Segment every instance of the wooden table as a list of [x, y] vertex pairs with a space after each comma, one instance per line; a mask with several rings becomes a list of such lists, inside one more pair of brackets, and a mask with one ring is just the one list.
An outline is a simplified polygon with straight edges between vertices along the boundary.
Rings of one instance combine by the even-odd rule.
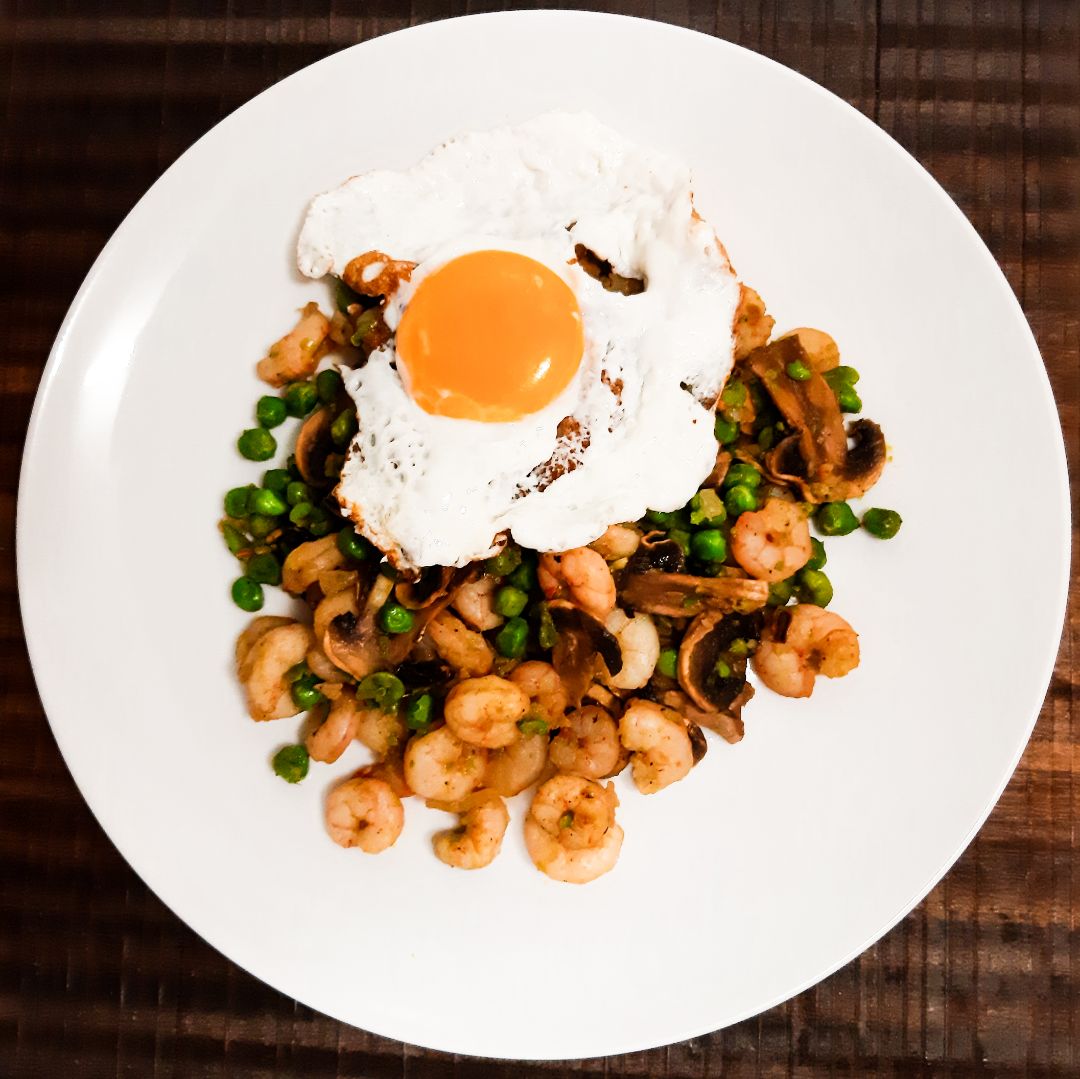
[[[175, 919], [122, 861], [84, 805], [57, 751], [36, 694], [22, 639], [15, 585], [13, 526], [20, 450], [39, 374], [68, 304], [102, 245], [138, 197], [178, 155], [216, 122], [263, 88], [340, 47], [411, 24], [481, 9], [458, 2], [307, 0], [205, 2], [190, 0], [0, 0], [0, 312], [0, 890], [0, 1076], [514, 1076], [573, 1073], [633, 1076], [868, 1074], [1080, 1075], [1080, 722], [1077, 583], [1053, 684], [1025, 759], [983, 831], [938, 888], [885, 939], [824, 983], [766, 1014], [721, 1032], [653, 1052], [565, 1065], [517, 1066], [422, 1051], [345, 1027], [287, 999], [235, 968]], [[1034, 327], [1056, 392], [1074, 469], [1080, 440], [1080, 195], [1080, 2], [1069, 0], [644, 0], [621, 8], [734, 40], [797, 69], [853, 103], [915, 154], [959, 203], [999, 261]], [[1023, 493], [1003, 491], [1003, 508], [1023, 501]], [[970, 539], [1010, 547], [1003, 535]]]

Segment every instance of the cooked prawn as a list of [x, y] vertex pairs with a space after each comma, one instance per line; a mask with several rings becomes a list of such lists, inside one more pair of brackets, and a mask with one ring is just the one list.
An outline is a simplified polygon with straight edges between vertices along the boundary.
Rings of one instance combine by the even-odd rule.
[[411, 739], [405, 751], [404, 766], [404, 780], [412, 791], [424, 798], [453, 802], [461, 800], [473, 790], [482, 779], [487, 760], [487, 750], [461, 741], [448, 727], [440, 727], [426, 734]]
[[779, 694], [790, 697], [808, 697], [812, 694], [817, 674], [832, 678], [842, 677], [858, 666], [860, 659], [858, 635], [842, 617], [812, 604], [801, 604], [784, 610], [765, 630], [753, 658], [754, 670], [766, 686]]
[[[461, 805], [453, 808], [460, 813], [459, 825], [455, 828], [437, 833], [433, 838], [434, 851], [440, 860], [453, 867], [465, 869], [478, 869], [488, 866], [499, 852], [509, 820], [509, 814], [501, 798], [494, 791], [485, 790], [469, 796]], [[442, 803], [435, 803], [437, 808], [442, 808]]]
[[396, 748], [404, 744], [408, 731], [406, 724], [396, 711], [387, 712], [375, 706], [363, 706], [357, 703], [356, 715], [355, 737], [379, 759], [386, 757]]
[[330, 705], [329, 710], [323, 722], [306, 737], [306, 747], [311, 758], [326, 763], [332, 763], [340, 757], [356, 737], [359, 715], [355, 699], [351, 692], [343, 691]]
[[494, 595], [501, 583], [499, 579], [491, 576], [483, 576], [478, 579], [460, 586], [454, 594], [452, 605], [465, 622], [474, 629], [480, 631], [490, 630], [500, 625], [505, 620], [494, 608]]
[[618, 674], [609, 679], [609, 685], [617, 689], [631, 690], [645, 686], [653, 674], [660, 652], [660, 643], [657, 629], [650, 615], [638, 612], [631, 618], [618, 608], [610, 613], [605, 623], [605, 628], [616, 637], [620, 647], [622, 667]]
[[292, 699], [291, 686], [285, 681], [285, 674], [290, 668], [303, 661], [309, 649], [314, 642], [312, 632], [306, 625], [289, 620], [282, 624], [267, 626], [264, 622], [256, 636], [254, 625], [248, 628], [237, 645], [238, 662], [237, 673], [246, 695], [249, 714], [258, 722], [296, 715], [301, 710]]
[[527, 695], [521, 688], [508, 680], [495, 675], [463, 680], [453, 687], [445, 700], [444, 715], [447, 725], [461, 740], [487, 748], [498, 748], [508, 745], [519, 737], [518, 721], [525, 717], [529, 703]]
[[686, 724], [678, 714], [651, 701], [636, 699], [630, 702], [619, 723], [620, 738], [624, 746], [631, 751], [632, 773], [635, 786], [644, 794], [654, 793], [683, 778], [690, 772], [694, 762], [692, 743]]
[[310, 302], [302, 309], [300, 317], [293, 329], [271, 346], [266, 357], [258, 362], [257, 371], [259, 377], [274, 386], [282, 386], [287, 383], [305, 378], [314, 373], [322, 353], [324, 343], [330, 329], [330, 321], [321, 313], [316, 302]]
[[623, 831], [614, 818], [618, 801], [611, 783], [606, 787], [581, 777], [557, 776], [544, 783], [537, 791], [526, 819], [524, 831], [527, 850], [534, 863], [542, 872], [556, 880], [573, 883], [587, 883], [613, 868], [621, 849]]
[[524, 734], [508, 746], [490, 752], [483, 782], [486, 786], [504, 797], [515, 796], [538, 780], [548, 760], [548, 737], [543, 734]]
[[806, 517], [797, 504], [777, 499], [769, 499], [761, 510], [740, 514], [731, 531], [731, 548], [733, 556], [742, 568], [754, 578], [772, 583], [787, 579], [803, 567], [812, 555], [811, 537]]
[[282, 589], [294, 595], [302, 594], [311, 585], [318, 582], [324, 572], [340, 570], [348, 564], [347, 557], [338, 549], [336, 533], [318, 539], [301, 543], [287, 555], [282, 565]]
[[447, 611], [443, 611], [427, 625], [427, 637], [442, 658], [464, 676], [479, 676], [489, 674], [495, 658], [491, 647], [482, 635], [466, 627], [462, 621]]
[[404, 823], [404, 811], [400, 800], [388, 783], [383, 780], [365, 777], [349, 779], [333, 789], [327, 798], [325, 810], [326, 825], [332, 840], [344, 847], [357, 847], [368, 853], [378, 853], [392, 846], [402, 831]]
[[616, 773], [624, 752], [619, 736], [618, 724], [610, 714], [600, 707], [588, 705], [569, 713], [563, 726], [552, 740], [549, 749], [550, 760], [559, 772], [592, 780], [604, 778]]
[[623, 524], [616, 524], [608, 527], [604, 534], [588, 546], [596, 551], [608, 562], [615, 562], [632, 556], [638, 549], [641, 539], [641, 534], [634, 526]]
[[568, 697], [561, 678], [552, 665], [544, 661], [531, 660], [519, 664], [508, 676], [509, 680], [525, 692], [529, 701], [529, 714], [545, 721], [549, 730], [553, 730], [561, 726], [568, 703]]
[[550, 599], [559, 594], [565, 586], [573, 602], [584, 611], [603, 621], [614, 608], [616, 600], [616, 587], [609, 567], [601, 554], [589, 547], [579, 547], [558, 554], [548, 553], [540, 556], [537, 573], [542, 590]]

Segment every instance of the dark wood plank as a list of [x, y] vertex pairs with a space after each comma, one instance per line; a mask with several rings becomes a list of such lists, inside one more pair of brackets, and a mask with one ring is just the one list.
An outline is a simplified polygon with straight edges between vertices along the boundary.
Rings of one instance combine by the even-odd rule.
[[[165, 167], [215, 122], [266, 86], [338, 48], [406, 25], [500, 6], [450, 0], [272, 0], [0, 0], [0, 323], [5, 328], [0, 380], [0, 1076], [371, 1076], [464, 1079], [540, 1075], [706, 1077], [728, 1075], [1080, 1075], [1080, 727], [1077, 582], [1053, 684], [1024, 761], [986, 827], [942, 884], [892, 933], [832, 978], [779, 1008], [725, 1031], [649, 1053], [563, 1065], [521, 1066], [425, 1052], [342, 1026], [263, 987], [210, 949], [166, 911], [124, 864], [89, 814], [60, 759], [38, 702], [22, 642], [13, 565], [14, 503], [22, 441], [39, 373], [67, 305], [110, 231]], [[1080, 4], [1066, 0], [642, 0], [597, 6], [670, 21], [739, 42], [795, 68], [849, 100], [915, 154], [957, 200], [1000, 261], [1035, 330], [1055, 389], [1074, 470], [1080, 463]]]

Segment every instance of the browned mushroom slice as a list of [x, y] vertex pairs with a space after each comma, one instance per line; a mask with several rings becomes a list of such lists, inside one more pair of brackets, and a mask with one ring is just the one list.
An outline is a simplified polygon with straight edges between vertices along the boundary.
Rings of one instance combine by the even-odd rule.
[[325, 468], [326, 458], [335, 451], [330, 432], [334, 417], [332, 409], [326, 405], [313, 413], [305, 420], [298, 433], [295, 449], [296, 464], [305, 481], [316, 486], [323, 486], [326, 482]]
[[[725, 655], [735, 639], [755, 638], [760, 634], [761, 615], [724, 615], [711, 611], [699, 615], [690, 625], [684, 635], [679, 649], [677, 673], [680, 686], [691, 701], [705, 712], [721, 712], [726, 710], [741, 693], [745, 684], [746, 658]], [[722, 677], [717, 672], [717, 661], [725, 656], [725, 663], [732, 673]]]
[[566, 691], [570, 707], [577, 708], [590, 687], [602, 661], [610, 674], [615, 675], [622, 669], [621, 651], [617, 640], [599, 621], [567, 601], [555, 600], [548, 605], [552, 620], [558, 633], [558, 639], [552, 651], [552, 664], [559, 675]]
[[698, 764], [706, 755], [708, 748], [708, 744], [700, 727], [695, 723], [688, 720], [687, 725], [688, 734], [690, 739], [693, 761], [694, 765]]
[[724, 711], [710, 712], [698, 708], [685, 694], [678, 690], [667, 690], [659, 695], [658, 702], [681, 713], [688, 721], [712, 731], [731, 744], [735, 744], [743, 738], [745, 729], [741, 714], [742, 707], [754, 694], [753, 687], [747, 683], [739, 697]]
[[463, 577], [462, 572], [449, 567], [431, 567], [423, 570], [415, 580], [400, 581], [395, 588], [395, 597], [400, 604], [410, 610], [417, 611], [428, 607], [447, 597], [452, 583], [455, 590], [477, 575], [478, 571], [471, 571], [468, 578]]
[[741, 361], [754, 349], [766, 343], [774, 325], [774, 319], [766, 313], [765, 305], [761, 297], [755, 290], [744, 284], [740, 284], [740, 297], [733, 320], [734, 354], [735, 361]]
[[685, 568], [685, 556], [681, 547], [662, 530], [647, 532], [642, 538], [636, 552], [629, 559], [626, 569], [628, 574], [658, 571], [674, 574], [683, 572]]
[[708, 476], [700, 486], [704, 487], [720, 487], [732, 463], [732, 454], [721, 447], [717, 453], [714, 465]]
[[768, 597], [768, 586], [766, 582], [732, 576], [709, 578], [654, 571], [642, 572], [628, 572], [623, 575], [619, 595], [624, 604], [636, 611], [672, 617], [691, 617], [707, 610], [722, 614], [738, 612], [747, 613], [764, 607]]
[[605, 290], [627, 296], [638, 295], [645, 291], [646, 283], [643, 279], [626, 277], [615, 272], [611, 263], [590, 250], [582, 244], [575, 244], [575, 256], [578, 263], [585, 273], [601, 283]]
[[813, 365], [799, 336], [788, 336], [754, 351], [745, 363], [761, 381], [787, 422], [797, 433], [781, 443], [766, 456], [765, 464], [771, 478], [779, 482], [794, 483], [808, 501], [817, 503], [857, 497], [865, 493], [878, 479], [884, 466], [886, 455], [884, 436], [876, 423], [867, 419], [858, 420], [847, 429], [834, 393], [819, 372], [813, 370], [810, 378], [801, 381], [785, 376], [789, 363], [798, 362], [812, 369]]

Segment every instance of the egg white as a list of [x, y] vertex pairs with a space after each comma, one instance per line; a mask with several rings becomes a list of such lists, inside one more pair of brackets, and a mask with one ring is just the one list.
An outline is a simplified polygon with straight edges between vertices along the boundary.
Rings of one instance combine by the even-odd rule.
[[[340, 272], [354, 256], [375, 249], [419, 264], [411, 279], [388, 303], [385, 318], [393, 330], [422, 279], [456, 255], [492, 248], [526, 253], [557, 272], [574, 289], [582, 314], [586, 353], [573, 380], [552, 404], [515, 422], [487, 423], [431, 416], [413, 402], [403, 384], [392, 340], [355, 371], [344, 373], [346, 388], [356, 403], [359, 426], [338, 486], [338, 499], [365, 534], [401, 566], [462, 565], [498, 550], [497, 536], [508, 529], [520, 544], [541, 550], [564, 550], [593, 541], [612, 523], [637, 519], [649, 508], [673, 510], [686, 502], [712, 467], [716, 450], [709, 407], [732, 367], [732, 325], [739, 284], [710, 226], [693, 215], [690, 172], [665, 154], [635, 145], [589, 115], [550, 113], [515, 127], [464, 135], [435, 150], [409, 171], [365, 173], [312, 201], [297, 248], [299, 267], [311, 277]], [[646, 291], [629, 297], [607, 291], [576, 264], [573, 248], [580, 243], [611, 263], [618, 274], [646, 279]], [[541, 465], [557, 456], [573, 454], [576, 466], [541, 489]], [[589, 440], [585, 448], [560, 441], [556, 428], [571, 416]], [[484, 312], [475, 311], [471, 332], [483, 333]]]

